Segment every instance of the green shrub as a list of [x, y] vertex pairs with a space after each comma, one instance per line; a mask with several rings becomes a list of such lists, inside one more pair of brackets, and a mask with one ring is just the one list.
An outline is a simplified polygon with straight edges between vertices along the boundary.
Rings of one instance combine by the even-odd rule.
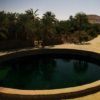
[[[81, 40], [84, 41], [88, 41], [88, 35], [85, 31], [81, 31]], [[73, 37], [79, 39], [79, 31], [75, 31], [75, 34], [74, 32]]]
[[87, 31], [88, 35], [92, 37], [97, 37], [97, 32], [96, 32], [92, 29], [91, 29]]

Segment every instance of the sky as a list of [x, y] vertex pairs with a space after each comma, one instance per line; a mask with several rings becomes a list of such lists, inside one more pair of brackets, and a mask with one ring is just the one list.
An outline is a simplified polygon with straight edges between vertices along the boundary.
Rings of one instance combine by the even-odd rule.
[[36, 13], [39, 14], [38, 17], [42, 18], [43, 14], [48, 11], [50, 11], [55, 14], [57, 19], [60, 20], [65, 20], [69, 19], [69, 17], [70, 15], [75, 16], [75, 14], [79, 12], [83, 12], [87, 14], [87, 15], [92, 14], [99, 15], [100, 17], [100, 0], [0, 0], [0, 11], [10, 12], [25, 13], [25, 10], [27, 10], [31, 8], [32, 8], [34, 12], [37, 8], [38, 9], [40, 10]]

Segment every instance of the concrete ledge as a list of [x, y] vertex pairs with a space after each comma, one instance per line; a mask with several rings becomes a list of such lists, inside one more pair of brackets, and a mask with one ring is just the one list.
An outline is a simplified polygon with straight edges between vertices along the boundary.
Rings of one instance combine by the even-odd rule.
[[[96, 92], [100, 90], [100, 80], [97, 81], [89, 84], [88, 84], [80, 86], [68, 88], [59, 89], [47, 90], [21, 90], [8, 88], [0, 87], [0, 97], [2, 98], [17, 100], [17, 99], [26, 100], [26, 99], [28, 100], [32, 99], [37, 100], [43, 99], [44, 100], [52, 99], [50, 100], [57, 99], [61, 99], [72, 98], [81, 96]], [[80, 50], [68, 49], [37, 49], [33, 50], [27, 51], [22, 51], [8, 54], [0, 56], [0, 62], [6, 61], [7, 60], [16, 58], [26, 56], [32, 55], [43, 54], [73, 54], [78, 55], [91, 57], [96, 59], [100, 60], [100, 54], [98, 53], [87, 51]]]
[[81, 50], [69, 49], [37, 49], [33, 50], [25, 51], [16, 52], [15, 50], [15, 52], [4, 55], [1, 55], [0, 58], [0, 62], [1, 62], [12, 59], [20, 57], [28, 56], [32, 55], [45, 54], [73, 54], [82, 56], [86, 56], [94, 58], [100, 60], [100, 54], [95, 52]]

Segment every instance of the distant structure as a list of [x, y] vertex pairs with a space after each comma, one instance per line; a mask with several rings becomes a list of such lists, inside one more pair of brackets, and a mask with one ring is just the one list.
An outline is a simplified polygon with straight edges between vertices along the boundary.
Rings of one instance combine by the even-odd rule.
[[99, 23], [100, 25], [100, 16], [96, 15], [87, 15], [88, 18], [90, 23]]

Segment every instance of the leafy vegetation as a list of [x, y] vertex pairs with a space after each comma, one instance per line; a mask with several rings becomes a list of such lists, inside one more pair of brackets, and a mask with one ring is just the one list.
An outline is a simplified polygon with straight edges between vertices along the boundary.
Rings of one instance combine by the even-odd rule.
[[[5, 11], [0, 11], [0, 42], [3, 42], [1, 44], [3, 45], [4, 42], [5, 46], [5, 47], [3, 46], [3, 49], [6, 48], [7, 42], [9, 45], [16, 45], [15, 48], [19, 46], [17, 45], [20, 44], [19, 48], [22, 45], [26, 45], [21, 42], [22, 41], [23, 41], [27, 44], [29, 44], [26, 46], [33, 46], [36, 44], [33, 42], [38, 41], [38, 45], [39, 45], [39, 41], [42, 40], [42, 45], [60, 44], [64, 43], [63, 42], [63, 40], [67, 40], [70, 39], [70, 40], [74, 38], [75, 41], [79, 41], [80, 43], [83, 41], [87, 41], [95, 37], [99, 34], [100, 34], [100, 24], [93, 24], [89, 23], [87, 15], [85, 13], [81, 12], [76, 13], [76, 15], [74, 16], [70, 15], [68, 20], [64, 20], [58, 21], [55, 14], [49, 11], [43, 14], [42, 18], [39, 18], [37, 13], [38, 9], [35, 11], [32, 10], [34, 9], [28, 9], [30, 10], [26, 10], [25, 13], [21, 14], [15, 13], [9, 13], [11, 12], [6, 13]], [[9, 44], [10, 43], [12, 43], [8, 41], [13, 41], [12, 44]], [[17, 42], [15, 44], [15, 41], [20, 41], [19, 43]], [[14, 47], [15, 46], [11, 47], [14, 48]], [[1, 47], [0, 49], [2, 49]]]

